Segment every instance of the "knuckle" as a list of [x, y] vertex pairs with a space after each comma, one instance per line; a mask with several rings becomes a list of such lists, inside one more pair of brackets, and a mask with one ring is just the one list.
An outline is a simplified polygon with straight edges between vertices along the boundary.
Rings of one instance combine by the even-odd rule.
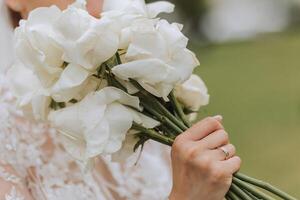
[[216, 129], [219, 129], [223, 128], [223, 127], [219, 121], [212, 117], [207, 117], [205, 120], [206, 122]]
[[241, 158], [237, 156], [236, 157], [239, 168], [241, 166], [242, 162]]
[[229, 140], [229, 134], [225, 131], [223, 131], [221, 132], [224, 142], [228, 142]]
[[172, 151], [179, 152], [177, 151], [182, 151], [180, 150], [184, 147], [183, 146], [184, 143], [181, 135], [180, 135], [176, 137], [172, 146]]
[[236, 147], [232, 144], [230, 144], [230, 147], [232, 150], [234, 156], [236, 152]]
[[186, 159], [189, 161], [193, 161], [199, 157], [199, 153], [197, 149], [195, 148], [188, 148], [186, 151]]

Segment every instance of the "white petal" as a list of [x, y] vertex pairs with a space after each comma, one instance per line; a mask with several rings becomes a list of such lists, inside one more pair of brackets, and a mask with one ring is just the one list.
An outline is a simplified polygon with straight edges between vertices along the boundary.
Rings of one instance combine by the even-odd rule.
[[[112, 57], [116, 52], [118, 48], [119, 44], [119, 35], [115, 31], [115, 27], [114, 22], [106, 18], [101, 19], [97, 20], [91, 17], [87, 12], [83, 11], [76, 11], [79, 9], [72, 9], [68, 12], [64, 13], [62, 20], [63, 20], [62, 24], [58, 26], [58, 30], [59, 30], [61, 34], [61, 38], [59, 39], [59, 43], [65, 50], [64, 59], [68, 62], [75, 63], [84, 67], [92, 72], [98, 67], [105, 61]], [[71, 23], [67, 24], [66, 20], [71, 20]], [[78, 28], [78, 23], [82, 25]]]
[[75, 104], [75, 105], [56, 111], [51, 112], [49, 115], [48, 119], [51, 123], [53, 127], [57, 128], [59, 133], [61, 134], [61, 138], [64, 146], [67, 152], [69, 153], [75, 158], [82, 161], [85, 160], [86, 143], [84, 137], [83, 132], [84, 130], [81, 124], [80, 118], [80, 114], [78, 110], [79, 108], [79, 104]]
[[42, 7], [35, 9], [31, 12], [30, 13], [28, 17], [28, 22], [30, 26], [35, 25], [39, 25], [50, 24], [54, 22], [61, 14], [61, 10], [56, 6], [52, 6], [50, 7]]
[[36, 91], [41, 89], [41, 84], [38, 79], [31, 70], [30, 70], [26, 68], [21, 64], [20, 63], [16, 63], [13, 67], [10, 68], [7, 74], [8, 78], [10, 81], [12, 90], [13, 90], [15, 96], [19, 97], [20, 98], [24, 96], [30, 94], [28, 93], [32, 94]]
[[182, 103], [188, 108], [194, 111], [200, 110], [198, 109], [202, 106], [208, 105], [209, 101], [209, 94], [207, 93], [207, 89], [205, 84], [202, 80], [201, 78], [196, 75], [192, 75], [189, 80], [180, 85], [176, 86], [175, 91], [175, 95], [181, 103]]
[[71, 156], [77, 160], [84, 162], [87, 160], [86, 157], [86, 143], [84, 139], [76, 138], [72, 136], [67, 133], [60, 130], [58, 130], [59, 136], [60, 139], [65, 149]]
[[71, 137], [76, 139], [83, 140], [83, 132], [84, 130], [80, 119], [82, 113], [79, 112], [79, 108], [80, 104], [75, 104], [72, 106], [68, 107], [55, 111], [53, 111], [49, 114], [48, 119], [54, 127], [61, 131], [62, 131]]
[[141, 113], [131, 109], [130, 110], [133, 116], [135, 122], [141, 125], [146, 128], [149, 128], [150, 129], [155, 127], [159, 125], [160, 125], [160, 121], [159, 123], [158, 121], [151, 118]]
[[50, 109], [50, 99], [45, 92], [41, 89], [41, 84], [37, 78], [32, 71], [26, 68], [21, 64], [17, 63], [10, 69], [7, 75], [10, 80], [11, 86], [14, 94], [18, 99], [19, 106], [23, 109], [26, 115], [31, 117], [37, 120], [44, 120], [46, 119]]
[[48, 117], [49, 111], [50, 113], [50, 108], [51, 98], [46, 96], [40, 95], [38, 96], [34, 96], [32, 99], [32, 105], [33, 115], [36, 120], [46, 120]]
[[161, 13], [171, 13], [173, 12], [175, 7], [174, 4], [164, 1], [160, 1], [156, 2], [147, 4], [148, 17], [150, 18], [154, 18]]
[[111, 87], [107, 87], [95, 93], [96, 97], [96, 98], [107, 104], [115, 102], [118, 102], [125, 105], [131, 106], [135, 108], [140, 109], [139, 102], [140, 104], [138, 97], [131, 96], [126, 93], [123, 91], [117, 88]]
[[175, 52], [173, 55], [172, 59], [173, 58], [168, 64], [175, 68], [178, 74], [181, 78], [181, 81], [186, 81], [191, 75], [193, 71], [196, 67], [200, 65], [200, 64], [195, 54], [191, 51], [187, 49], [183, 49], [183, 50]]
[[124, 80], [128, 80], [130, 78], [142, 80], [147, 83], [148, 83], [154, 84], [162, 81], [171, 82], [172, 82], [177, 79], [173, 77], [168, 77], [168, 76], [172, 71], [173, 69], [162, 61], [158, 59], [146, 59], [144, 60], [139, 60], [126, 63], [116, 66], [112, 69], [112, 71], [115, 75]]
[[168, 56], [168, 47], [166, 41], [166, 39], [156, 30], [154, 26], [153, 21], [149, 20], [145, 21], [144, 19], [141, 23], [136, 24], [136, 26], [132, 28], [132, 36], [131, 41], [129, 47], [127, 51], [126, 58], [128, 60], [135, 60], [140, 59], [153, 58], [166, 59]]
[[137, 142], [138, 142], [138, 139], [134, 134], [128, 133], [127, 132], [125, 140], [123, 141], [122, 148], [117, 152], [112, 154], [112, 161], [117, 162], [124, 163], [133, 153], [134, 155], [134, 147]]
[[162, 35], [168, 46], [171, 51], [172, 52], [184, 49], [185, 48], [186, 48], [188, 42], [188, 38], [182, 34], [180, 27], [178, 27], [178, 24], [170, 24], [165, 20], [160, 20], [157, 24], [157, 28], [160, 34]]
[[113, 103], [108, 106], [106, 111], [105, 114], [105, 120], [106, 118], [109, 123], [110, 127], [110, 136], [107, 144], [105, 148], [105, 153], [110, 154], [114, 153], [120, 149], [122, 145], [122, 143], [125, 139], [126, 133], [128, 132], [132, 125], [133, 119], [131, 112], [124, 106], [118, 103]]
[[86, 143], [86, 158], [90, 158], [106, 153], [105, 151], [106, 145], [109, 143], [110, 133], [111, 135], [110, 128], [108, 121], [104, 118], [103, 117], [100, 121], [99, 119], [97, 126], [96, 126], [92, 129], [87, 130], [84, 132]]
[[79, 103], [80, 107], [79, 108], [80, 117], [83, 128], [89, 132], [91, 130], [95, 129], [96, 126], [99, 126], [99, 122], [103, 119], [105, 111], [107, 107], [107, 102], [105, 101], [105, 97], [101, 99], [101, 98], [94, 93], [90, 93], [80, 102]]
[[134, 61], [116, 66], [114, 67], [112, 71], [115, 75], [121, 79], [126, 80], [130, 78], [137, 80], [141, 85], [143, 87], [148, 91], [154, 95], [159, 97], [163, 97], [166, 99], [171, 90], [180, 79], [180, 78], [175, 69], [158, 59], [147, 59], [143, 60]]
[[80, 90], [85, 88], [83, 88], [79, 86], [84, 86], [85, 81], [86, 81], [90, 74], [88, 71], [78, 65], [73, 64], [69, 64], [64, 70], [60, 76], [59, 79], [55, 84], [52, 89], [53, 97], [55, 101], [60, 102], [65, 102], [70, 100], [76, 96]]

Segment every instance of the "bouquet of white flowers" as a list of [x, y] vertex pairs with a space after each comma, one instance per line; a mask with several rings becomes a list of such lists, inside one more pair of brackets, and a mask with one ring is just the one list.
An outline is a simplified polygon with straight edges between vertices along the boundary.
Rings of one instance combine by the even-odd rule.
[[[144, 0], [105, 0], [104, 5], [104, 11], [100, 19], [93, 18], [85, 9], [85, 1], [78, 1], [63, 11], [55, 6], [39, 8], [31, 12], [27, 20], [22, 20], [15, 32], [17, 61], [15, 65], [10, 69], [9, 74], [19, 105], [24, 111], [35, 119], [49, 121], [59, 132], [66, 150], [75, 158], [88, 166], [92, 163], [94, 158], [100, 155], [111, 155], [113, 159], [124, 159], [150, 139], [171, 146], [175, 138], [191, 126], [187, 114], [191, 115], [199, 110], [201, 106], [208, 104], [209, 98], [205, 84], [198, 76], [192, 74], [193, 70], [199, 63], [194, 53], [187, 49], [188, 38], [181, 33], [182, 25], [168, 22], [156, 17], [162, 12], [171, 13], [175, 6], [167, 2], [157, 2], [149, 4], [145, 4]], [[289, 200], [296, 199], [267, 184], [238, 173], [234, 177], [232, 186], [226, 199], [257, 199], [270, 200], [274, 198], [256, 189], [252, 185], [262, 188], [284, 199]]]

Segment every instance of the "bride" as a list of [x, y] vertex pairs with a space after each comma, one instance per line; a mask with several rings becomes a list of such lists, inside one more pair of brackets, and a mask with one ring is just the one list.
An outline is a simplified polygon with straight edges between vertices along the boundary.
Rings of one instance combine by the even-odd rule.
[[[107, 158], [98, 158], [94, 169], [89, 172], [83, 172], [80, 167], [65, 151], [55, 135], [55, 131], [45, 124], [35, 123], [27, 120], [15, 106], [14, 101], [9, 89], [9, 84], [5, 77], [5, 73], [13, 61], [13, 29], [21, 18], [26, 18], [29, 12], [35, 8], [54, 4], [64, 10], [74, 0], [0, 0], [0, 199], [9, 200], [68, 200], [100, 200], [104, 199], [113, 200], [135, 200], [162, 199], [179, 200], [222, 200], [229, 188], [232, 180], [232, 175], [239, 170], [241, 162], [239, 157], [235, 156], [235, 147], [229, 143], [228, 135], [222, 125], [222, 116], [210, 117], [199, 122], [176, 139], [170, 157], [167, 147], [151, 142], [146, 145], [140, 159], [136, 159], [139, 154], [122, 164], [111, 163]], [[87, 6], [91, 15], [99, 18], [103, 0], [89, 0]]]

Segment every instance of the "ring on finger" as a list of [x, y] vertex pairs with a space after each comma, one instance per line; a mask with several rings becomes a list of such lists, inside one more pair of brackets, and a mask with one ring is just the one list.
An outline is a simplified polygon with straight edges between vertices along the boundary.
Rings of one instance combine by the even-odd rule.
[[224, 161], [225, 160], [227, 160], [228, 159], [230, 155], [229, 150], [228, 152], [224, 146], [222, 147], [217, 148], [222, 151], [224, 153], [225, 157]]

